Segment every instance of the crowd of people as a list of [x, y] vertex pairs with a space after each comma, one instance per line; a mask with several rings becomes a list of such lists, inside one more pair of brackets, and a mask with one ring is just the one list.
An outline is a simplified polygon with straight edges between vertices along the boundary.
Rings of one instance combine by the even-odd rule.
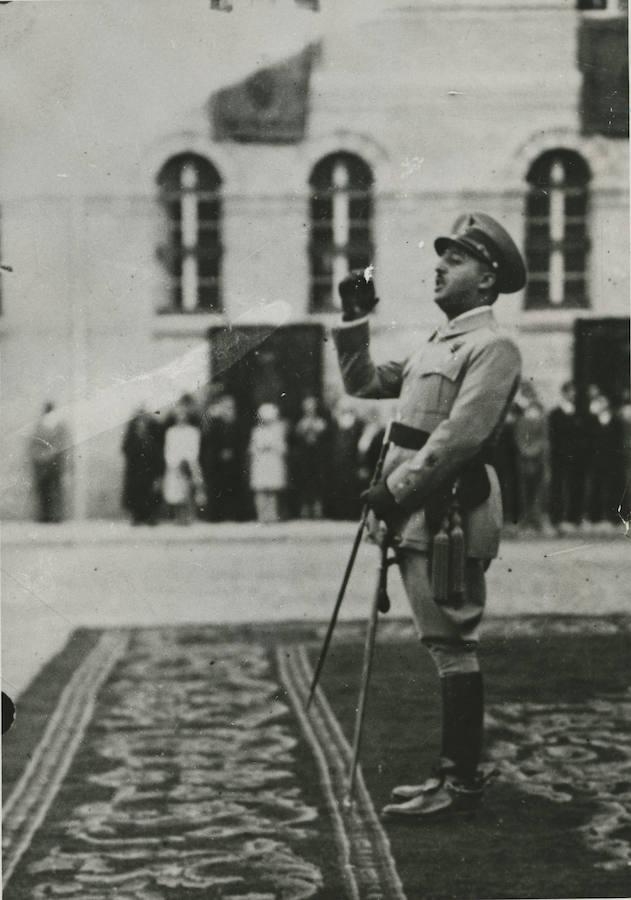
[[267, 402], [258, 407], [255, 424], [250, 426], [239, 413], [234, 397], [226, 394], [214, 398], [202, 411], [190, 395], [184, 395], [163, 422], [143, 407], [137, 410], [127, 425], [122, 447], [125, 463], [123, 504], [134, 524], [155, 524], [163, 518], [185, 524], [198, 518], [213, 522], [255, 519], [265, 523], [291, 518], [356, 519], [360, 513], [360, 493], [369, 484], [383, 438], [384, 428], [375, 417], [360, 418], [353, 406], [344, 398], [329, 412], [316, 397], [308, 396], [302, 401], [301, 414], [294, 422], [285, 420], [276, 404]]
[[502, 490], [505, 524], [536, 531], [552, 528], [561, 533], [568, 533], [582, 526], [608, 528], [629, 517], [631, 474], [631, 399], [628, 392], [620, 403], [615, 405], [594, 385], [588, 387], [586, 409], [577, 409], [575, 384], [569, 381], [562, 385], [558, 404], [548, 412], [527, 382], [523, 384], [510, 410], [496, 449], [496, 466]]
[[[265, 523], [290, 518], [358, 519], [361, 492], [368, 486], [385, 431], [373, 407], [360, 415], [346, 397], [329, 410], [313, 396], [303, 398], [300, 417], [288, 422], [274, 403], [262, 403], [252, 427], [243, 418], [232, 395], [222, 394], [201, 407], [191, 395], [184, 395], [163, 419], [139, 407], [127, 425], [122, 447], [125, 462], [123, 504], [133, 523], [155, 524], [164, 519], [186, 524], [200, 518], [211, 522], [257, 520]], [[568, 533], [582, 526], [609, 528], [629, 518], [631, 479], [631, 398], [629, 393], [615, 406], [596, 386], [589, 386], [585, 411], [577, 409], [575, 385], [569, 381], [562, 386], [558, 403], [548, 411], [528, 382], [523, 383], [513, 403], [495, 449], [495, 465], [501, 486], [506, 526], [526, 530]], [[30, 440], [30, 456], [38, 518], [41, 522], [58, 522], [64, 517], [62, 484], [69, 444], [68, 429], [52, 403], [46, 403]]]
[[[368, 486], [385, 430], [373, 411], [363, 419], [345, 397], [330, 412], [313, 396], [304, 397], [300, 418], [289, 423], [274, 403], [264, 403], [259, 407], [254, 427], [247, 428], [232, 397], [227, 394], [214, 399], [202, 412], [191, 396], [184, 395], [163, 423], [144, 409], [138, 410], [128, 425], [123, 444], [126, 465], [123, 503], [135, 523], [156, 523], [162, 517], [185, 523], [199, 517], [212, 522], [256, 519], [266, 523], [288, 518], [356, 519], [360, 513], [360, 493]], [[577, 410], [575, 385], [567, 381], [562, 387], [559, 403], [548, 412], [529, 383], [525, 382], [516, 396], [495, 449], [495, 464], [501, 487], [506, 524], [523, 530], [568, 532], [582, 525], [617, 525], [628, 513], [631, 474], [631, 400], [628, 395], [615, 408], [596, 386], [589, 387], [587, 411]]]

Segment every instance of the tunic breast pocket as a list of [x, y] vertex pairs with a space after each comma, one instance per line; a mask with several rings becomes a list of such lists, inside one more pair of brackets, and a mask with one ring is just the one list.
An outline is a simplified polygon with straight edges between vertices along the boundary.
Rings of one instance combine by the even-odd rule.
[[447, 415], [450, 411], [459, 389], [460, 378], [464, 363], [464, 359], [457, 357], [451, 357], [432, 366], [419, 373], [419, 388], [422, 393], [422, 402], [425, 409], [429, 412]]

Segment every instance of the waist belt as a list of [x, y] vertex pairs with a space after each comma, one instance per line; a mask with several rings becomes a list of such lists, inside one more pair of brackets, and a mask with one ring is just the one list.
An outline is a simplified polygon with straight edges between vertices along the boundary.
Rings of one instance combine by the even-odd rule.
[[[491, 488], [490, 482], [485, 465], [491, 463], [489, 448], [483, 448], [478, 455], [463, 465], [460, 470], [438, 486], [426, 499], [423, 506], [429, 531], [436, 534], [455, 498], [463, 511], [468, 511], [476, 508], [488, 498]], [[430, 434], [424, 431], [393, 420], [390, 425], [388, 438], [391, 443], [402, 448], [418, 451], [426, 444]]]
[[[424, 431], [404, 424], [397, 421], [392, 421], [389, 427], [388, 438], [390, 442], [402, 448], [417, 451], [421, 450], [426, 443], [430, 436], [430, 433]], [[472, 464], [495, 465], [494, 454], [492, 448], [485, 446], [466, 466], [468, 469]]]
[[421, 450], [429, 438], [429, 433], [396, 421], [391, 422], [388, 435], [390, 442], [400, 447], [416, 451]]

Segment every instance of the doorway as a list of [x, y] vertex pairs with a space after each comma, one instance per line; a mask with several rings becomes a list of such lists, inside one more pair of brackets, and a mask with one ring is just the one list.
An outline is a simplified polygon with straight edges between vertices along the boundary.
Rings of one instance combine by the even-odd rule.
[[622, 317], [609, 317], [605, 318], [576, 319], [574, 330], [574, 374], [577, 390], [577, 399], [582, 410], [586, 407], [588, 386], [594, 384], [607, 396], [616, 408], [630, 388], [630, 319]]
[[216, 385], [220, 383], [224, 391], [234, 396], [240, 414], [252, 425], [257, 410], [262, 403], [273, 403], [277, 405], [283, 418], [294, 421], [299, 417], [302, 398], [310, 395], [320, 399], [322, 394], [323, 325], [315, 323], [303, 324], [292, 324], [280, 327], [260, 325], [231, 327], [225, 326], [211, 329], [209, 336], [210, 350], [211, 382]]

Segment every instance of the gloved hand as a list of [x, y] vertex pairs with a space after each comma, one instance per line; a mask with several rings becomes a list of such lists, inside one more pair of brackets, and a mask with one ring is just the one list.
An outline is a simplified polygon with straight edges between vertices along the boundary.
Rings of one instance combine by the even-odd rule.
[[339, 283], [338, 290], [342, 302], [343, 314], [343, 321], [351, 321], [364, 316], [374, 309], [379, 300], [375, 292], [374, 281], [367, 270], [354, 270]]
[[361, 501], [370, 508], [381, 521], [389, 525], [397, 515], [402, 512], [402, 508], [397, 503], [395, 499], [384, 480], [369, 488], [361, 494]]

